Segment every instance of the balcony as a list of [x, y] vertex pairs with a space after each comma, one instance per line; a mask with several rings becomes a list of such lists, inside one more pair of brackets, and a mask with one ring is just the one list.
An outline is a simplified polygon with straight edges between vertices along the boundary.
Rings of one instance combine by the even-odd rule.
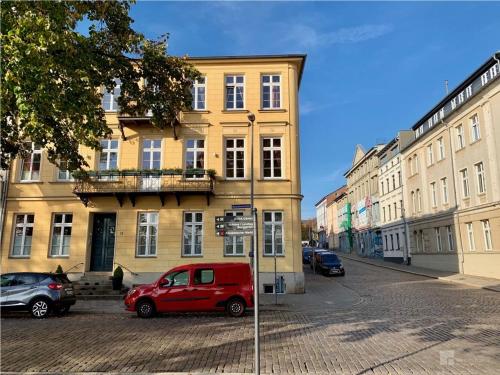
[[78, 196], [86, 207], [89, 203], [92, 197], [114, 196], [122, 207], [126, 197], [128, 198], [134, 207], [138, 196], [158, 196], [163, 207], [168, 195], [175, 196], [178, 206], [183, 195], [206, 195], [207, 205], [210, 205], [210, 196], [214, 195], [215, 179], [215, 174], [213, 170], [196, 169], [183, 171], [179, 170], [129, 171], [92, 171], [74, 174], [75, 182], [73, 193]]

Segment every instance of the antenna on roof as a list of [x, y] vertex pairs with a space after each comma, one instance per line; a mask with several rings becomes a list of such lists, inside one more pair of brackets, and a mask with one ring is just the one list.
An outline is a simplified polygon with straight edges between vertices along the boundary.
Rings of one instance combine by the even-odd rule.
[[444, 81], [445, 87], [445, 94], [448, 95], [449, 91], [448, 84], [448, 80], [446, 80]]

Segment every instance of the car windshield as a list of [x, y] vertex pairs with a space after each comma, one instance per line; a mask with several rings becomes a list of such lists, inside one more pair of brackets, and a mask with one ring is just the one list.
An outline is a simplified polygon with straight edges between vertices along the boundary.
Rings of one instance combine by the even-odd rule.
[[326, 254], [322, 256], [324, 262], [332, 263], [336, 262], [340, 262], [338, 257], [334, 254]]

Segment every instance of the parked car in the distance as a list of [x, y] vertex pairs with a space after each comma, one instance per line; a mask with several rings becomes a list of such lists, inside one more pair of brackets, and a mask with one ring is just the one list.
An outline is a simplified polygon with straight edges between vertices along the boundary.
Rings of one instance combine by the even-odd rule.
[[332, 275], [336, 275], [345, 276], [345, 270], [341, 261], [335, 253], [329, 252], [323, 252], [325, 253], [320, 253], [316, 255], [316, 270], [320, 272], [326, 276]]
[[313, 249], [309, 248], [303, 248], [302, 250], [303, 260], [303, 264], [309, 264], [311, 259], [310, 258], [312, 255]]
[[315, 268], [315, 257], [319, 254], [326, 252], [328, 252], [328, 250], [322, 249], [313, 249], [313, 250], [309, 256], [309, 260], [310, 268], [313, 269]]
[[0, 307], [4, 310], [20, 310], [29, 311], [33, 317], [38, 319], [45, 318], [52, 312], [59, 314], [63, 314], [68, 312], [70, 308], [76, 301], [72, 284], [65, 274], [23, 272], [25, 273], [7, 273], [1, 275], [0, 295]]
[[207, 263], [205, 264], [192, 264], [175, 267], [163, 275], [156, 281], [150, 284], [143, 285], [132, 288], [125, 297], [125, 303], [127, 311], [136, 311], [139, 317], [149, 318], [158, 313], [167, 312], [226, 311], [230, 316], [239, 317], [245, 313], [245, 309], [253, 307], [253, 287], [251, 270], [248, 263]]

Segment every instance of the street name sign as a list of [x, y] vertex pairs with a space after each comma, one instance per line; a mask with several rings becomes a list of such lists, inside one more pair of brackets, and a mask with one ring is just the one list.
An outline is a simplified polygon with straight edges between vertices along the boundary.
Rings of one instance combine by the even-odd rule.
[[254, 228], [253, 217], [251, 216], [216, 216], [215, 221], [215, 228], [217, 236], [248, 236], [253, 235]]

